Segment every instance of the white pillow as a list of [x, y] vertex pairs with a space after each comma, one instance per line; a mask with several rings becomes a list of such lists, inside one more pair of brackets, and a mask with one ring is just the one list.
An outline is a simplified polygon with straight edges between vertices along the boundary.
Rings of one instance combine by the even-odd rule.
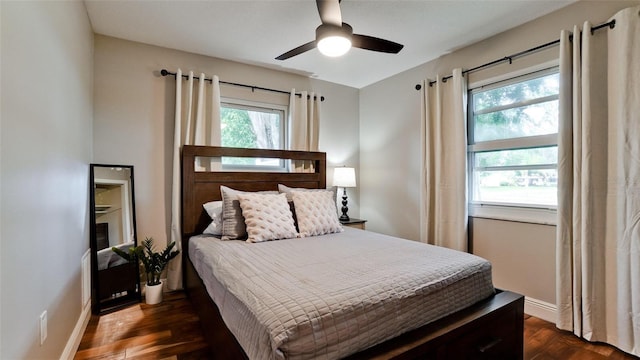
[[309, 191], [313, 192], [318, 191], [332, 191], [334, 200], [335, 199], [337, 199], [337, 187], [332, 187], [328, 189], [320, 189], [298, 188], [293, 188], [282, 184], [278, 184], [278, 190], [280, 193], [284, 193], [287, 195], [287, 199], [288, 201], [292, 201], [292, 191]]
[[[252, 193], [237, 190], [224, 186], [220, 186], [223, 204], [222, 207], [222, 240], [228, 240], [241, 239], [247, 236], [245, 224], [237, 195], [241, 194]], [[278, 191], [262, 191], [257, 193], [278, 194]]]
[[298, 235], [294, 225], [293, 217], [288, 204], [285, 194], [272, 194], [244, 193], [238, 195], [239, 202], [242, 209], [248, 235], [247, 242], [261, 242], [271, 240], [294, 238]]
[[298, 226], [300, 237], [312, 236], [340, 232], [344, 231], [338, 218], [335, 198], [333, 198], [333, 192], [328, 190], [316, 191], [306, 191], [292, 190], [292, 197], [296, 213]]
[[208, 227], [204, 230], [203, 234], [209, 234], [218, 236], [222, 235], [222, 201], [214, 201], [203, 204], [204, 208], [212, 220]]

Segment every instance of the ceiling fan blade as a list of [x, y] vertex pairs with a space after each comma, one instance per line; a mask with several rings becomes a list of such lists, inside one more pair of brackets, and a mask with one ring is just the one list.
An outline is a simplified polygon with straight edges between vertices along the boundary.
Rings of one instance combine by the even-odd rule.
[[313, 49], [316, 47], [316, 40], [309, 42], [293, 49], [275, 58], [277, 60], [285, 60], [292, 57]]
[[321, 20], [323, 24], [330, 24], [338, 26], [342, 26], [342, 20], [341, 11], [339, 3], [339, 0], [316, 0], [316, 3]]
[[351, 41], [352, 41], [352, 46], [355, 47], [379, 52], [392, 53], [398, 53], [403, 47], [403, 45], [395, 42], [378, 38], [365, 35], [353, 34]]

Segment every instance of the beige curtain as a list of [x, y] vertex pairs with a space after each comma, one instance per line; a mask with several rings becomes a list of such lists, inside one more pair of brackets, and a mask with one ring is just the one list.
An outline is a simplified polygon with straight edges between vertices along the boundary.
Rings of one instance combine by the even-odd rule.
[[423, 162], [421, 192], [421, 241], [467, 252], [468, 209], [467, 204], [467, 156], [466, 105], [467, 83], [461, 69], [454, 69], [452, 78], [445, 82], [439, 77], [432, 87], [427, 79], [423, 84], [422, 141], [422, 150]]
[[[319, 131], [320, 115], [321, 95], [304, 91], [301, 92], [301, 96], [296, 95], [295, 89], [292, 89], [290, 96], [289, 111], [289, 149], [293, 150], [308, 151], [318, 151], [319, 147]], [[313, 172], [314, 168], [312, 163], [308, 161], [291, 161], [291, 172]]]
[[609, 130], [610, 136], [609, 153], [609, 197], [618, 200], [609, 207], [613, 220], [608, 237], [615, 239], [617, 280], [617, 330], [612, 343], [627, 352], [640, 356], [640, 5], [621, 11], [615, 15], [616, 27], [609, 34], [608, 58], [609, 64]]
[[[558, 196], [557, 284], [558, 328], [570, 330], [588, 340], [603, 339], [603, 333], [606, 329], [604, 313], [605, 299], [605, 270], [604, 266], [605, 246], [604, 238], [606, 215], [606, 151], [607, 145], [606, 86], [606, 63], [601, 62], [606, 58], [602, 51], [594, 51], [593, 37], [590, 31], [591, 23], [585, 23], [583, 35], [578, 27], [574, 27], [574, 42], [570, 40], [571, 32], [565, 31], [561, 32], [560, 57], [560, 99], [558, 157], [559, 191]], [[582, 314], [583, 307], [589, 310]]]
[[608, 342], [627, 352], [640, 356], [640, 122], [638, 116], [640, 110], [640, 7], [623, 10], [615, 15], [616, 27], [607, 33], [591, 34], [591, 23], [585, 23], [581, 31], [577, 26], [573, 30], [573, 43], [567, 30], [561, 33], [560, 56], [560, 111], [558, 172], [559, 176], [557, 243], [557, 326], [588, 340]]
[[[182, 72], [179, 68], [176, 75], [175, 119], [174, 128], [172, 194], [172, 205], [170, 241], [176, 241], [176, 249], [181, 249], [181, 153], [182, 145], [221, 145], [220, 122], [220, 94], [218, 77], [214, 76], [209, 87], [205, 80], [205, 74], [200, 73], [197, 85], [194, 81], [194, 73], [190, 71], [187, 80], [183, 79]], [[167, 276], [167, 288], [173, 290], [182, 288], [182, 256], [178, 256], [169, 264]], [[220, 167], [220, 159], [198, 159], [197, 168], [204, 171], [216, 169]]]

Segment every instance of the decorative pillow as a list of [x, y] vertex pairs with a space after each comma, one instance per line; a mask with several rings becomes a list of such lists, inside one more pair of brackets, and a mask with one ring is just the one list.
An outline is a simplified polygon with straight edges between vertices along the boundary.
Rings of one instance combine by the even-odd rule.
[[248, 234], [247, 242], [261, 242], [271, 240], [290, 238], [294, 238], [298, 235], [294, 225], [294, 221], [285, 194], [271, 194], [245, 193], [243, 194], [238, 194], [239, 201], [245, 221], [246, 226], [246, 230]]
[[286, 194], [293, 216], [296, 229], [299, 231], [297, 220], [297, 216], [295, 210], [295, 206], [292, 199], [292, 191], [308, 191], [312, 192], [321, 191], [326, 191], [328, 190], [333, 192], [333, 199], [337, 199], [337, 187], [332, 187], [328, 189], [320, 189], [298, 188], [292, 188], [282, 184], [278, 184], [278, 189], [280, 193]]
[[[222, 240], [229, 240], [242, 239], [246, 237], [246, 228], [240, 205], [238, 198], [238, 194], [244, 194], [248, 192], [236, 190], [225, 186], [220, 186], [223, 204], [222, 207]], [[257, 193], [278, 194], [278, 191], [262, 191]]]
[[313, 236], [331, 233], [342, 232], [343, 228], [338, 219], [335, 199], [332, 191], [327, 190], [317, 191], [303, 191], [293, 190], [292, 193], [293, 202], [295, 207], [299, 232], [301, 237]]
[[204, 230], [203, 234], [209, 234], [218, 236], [222, 235], [222, 201], [214, 201], [203, 204], [204, 208], [212, 220], [209, 226]]

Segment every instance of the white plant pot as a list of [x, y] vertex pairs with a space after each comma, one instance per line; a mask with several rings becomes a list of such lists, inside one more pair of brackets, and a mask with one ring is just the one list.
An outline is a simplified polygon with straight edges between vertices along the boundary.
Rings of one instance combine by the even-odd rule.
[[151, 286], [145, 284], [145, 296], [146, 304], [152, 305], [155, 304], [161, 303], [163, 298], [163, 285], [161, 281], [160, 284]]

